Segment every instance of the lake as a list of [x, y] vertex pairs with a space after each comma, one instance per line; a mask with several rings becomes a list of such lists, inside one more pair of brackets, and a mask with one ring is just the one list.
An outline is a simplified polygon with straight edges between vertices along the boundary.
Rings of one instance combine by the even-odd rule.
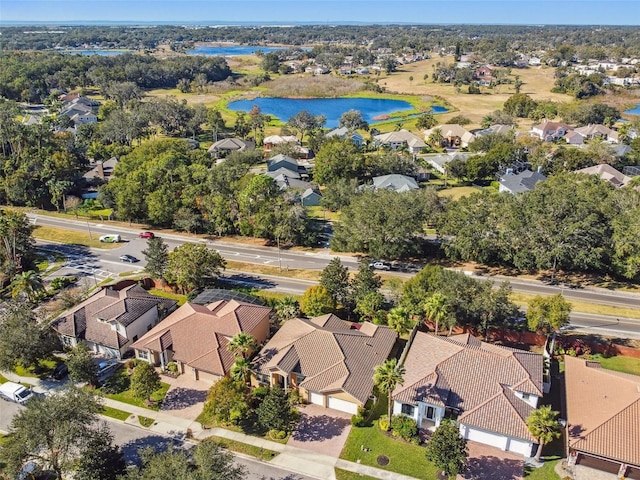
[[[340, 116], [351, 109], [360, 111], [364, 119], [370, 124], [376, 122], [375, 118], [395, 113], [401, 111], [413, 110], [413, 106], [408, 102], [402, 100], [369, 98], [318, 98], [304, 99], [282, 98], [259, 97], [252, 100], [238, 100], [228, 103], [228, 109], [235, 111], [242, 111], [249, 112], [254, 105], [258, 105], [262, 113], [276, 117], [284, 122], [301, 111], [306, 110], [314, 115], [325, 115], [327, 120], [325, 127], [334, 128], [338, 126]], [[444, 107], [436, 106], [431, 108], [435, 114], [447, 111]]]
[[253, 54], [259, 50], [265, 53], [269, 53], [275, 51], [283, 50], [285, 48], [279, 47], [249, 46], [239, 45], [217, 46], [209, 46], [201, 45], [194, 49], [185, 51], [187, 54], [192, 55], [217, 56], [226, 56], [249, 55]]
[[640, 104], [639, 104], [633, 109], [627, 110], [622, 113], [628, 114], [635, 115], [640, 115]]

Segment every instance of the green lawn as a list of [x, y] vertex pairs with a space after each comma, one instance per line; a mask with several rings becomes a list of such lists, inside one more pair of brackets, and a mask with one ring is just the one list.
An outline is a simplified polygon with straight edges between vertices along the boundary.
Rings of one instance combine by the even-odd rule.
[[68, 230], [60, 228], [45, 226], [36, 226], [33, 233], [33, 237], [39, 239], [53, 241], [66, 244], [73, 244], [80, 245], [92, 248], [111, 249], [121, 246], [119, 243], [103, 243], [99, 241], [100, 232], [84, 233], [84, 232]]
[[278, 452], [266, 449], [225, 438], [213, 436], [210, 441], [214, 441], [230, 451], [236, 452], [252, 456], [261, 460], [266, 461], [271, 460], [278, 455]]
[[337, 480], [372, 480], [375, 478], [369, 476], [360, 474], [337, 468], [335, 468], [335, 473]]
[[544, 465], [539, 468], [533, 468], [525, 465], [525, 470], [524, 477], [530, 480], [561, 480], [559, 476], [555, 473], [554, 468], [556, 464], [560, 461], [560, 457], [546, 457], [550, 460], [545, 461]]
[[102, 395], [107, 398], [125, 403], [139, 407], [146, 408], [153, 410], [159, 410], [161, 404], [165, 397], [170, 385], [161, 381], [161, 388], [154, 393], [151, 397], [153, 401], [152, 405], [147, 405], [144, 400], [137, 398], [130, 389], [130, 380], [128, 372], [123, 368], [121, 368], [112, 375], [98, 391]]
[[8, 379], [0, 374], [0, 384], [6, 383], [8, 380]]
[[633, 357], [617, 356], [605, 357], [599, 354], [593, 355], [592, 359], [601, 363], [602, 367], [608, 369], [629, 374], [640, 375], [640, 359], [632, 358]]
[[[353, 426], [350, 433], [340, 458], [370, 466], [422, 479], [429, 480], [436, 478], [437, 468], [425, 458], [425, 448], [404, 442], [388, 436], [377, 427], [376, 420], [382, 415], [386, 413], [387, 400], [385, 395], [380, 395], [371, 413], [369, 426], [359, 427]], [[379, 455], [386, 455], [390, 460], [389, 464], [383, 468], [376, 461]], [[363, 452], [362, 447], [369, 450]]]
[[148, 293], [161, 297], [175, 300], [178, 302], [178, 306], [181, 306], [187, 302], [187, 298], [186, 295], [183, 295], [166, 291], [161, 289], [149, 289]]
[[102, 415], [110, 417], [121, 421], [125, 421], [131, 414], [131, 413], [121, 410], [107, 406], [103, 406]]
[[155, 420], [152, 418], [147, 417], [143, 416], [138, 416], [138, 420], [141, 426], [145, 427], [146, 428], [150, 427], [154, 422]]
[[62, 363], [62, 360], [55, 358], [51, 358], [49, 359], [41, 360], [37, 366], [26, 369], [21, 366], [16, 366], [14, 370], [16, 374], [24, 377], [28, 377], [44, 379], [49, 378], [55, 368], [58, 364]]

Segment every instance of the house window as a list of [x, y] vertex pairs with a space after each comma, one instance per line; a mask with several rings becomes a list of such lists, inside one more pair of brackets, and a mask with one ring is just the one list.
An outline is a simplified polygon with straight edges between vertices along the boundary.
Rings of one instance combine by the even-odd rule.
[[412, 417], [414, 416], [414, 411], [415, 407], [413, 405], [407, 404], [402, 404], [401, 411], [402, 414]]
[[138, 350], [137, 353], [139, 359], [143, 360], [148, 361], [148, 351]]
[[528, 401], [530, 398], [530, 394], [526, 393], [522, 393], [522, 399], [526, 401]]

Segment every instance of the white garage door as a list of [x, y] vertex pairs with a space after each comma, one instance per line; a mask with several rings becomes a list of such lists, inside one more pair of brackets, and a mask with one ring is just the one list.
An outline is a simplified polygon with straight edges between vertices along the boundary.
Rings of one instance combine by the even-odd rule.
[[506, 437], [483, 431], [472, 428], [468, 428], [467, 433], [464, 437], [468, 440], [474, 441], [499, 448], [502, 450], [505, 450], [507, 441]]
[[319, 405], [324, 406], [324, 395], [320, 393], [312, 392], [310, 392], [310, 403]]
[[532, 456], [533, 447], [532, 443], [524, 441], [525, 440], [510, 439], [508, 446], [508, 451], [520, 454], [526, 457]]
[[357, 414], [358, 405], [341, 399], [329, 396], [328, 399], [327, 407], [333, 409], [352, 414], [353, 415]]

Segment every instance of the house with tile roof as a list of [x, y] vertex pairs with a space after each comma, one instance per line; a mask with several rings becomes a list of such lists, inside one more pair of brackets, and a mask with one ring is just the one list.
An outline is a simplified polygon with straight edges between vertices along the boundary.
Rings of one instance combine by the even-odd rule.
[[176, 362], [179, 373], [189, 375], [194, 379], [213, 384], [228, 373], [235, 361], [233, 353], [228, 350], [227, 346], [233, 336], [242, 332], [251, 334], [260, 345], [266, 340], [269, 332], [269, 319], [272, 308], [243, 302], [236, 300], [219, 300], [206, 305], [189, 302], [183, 305], [139, 339], [133, 345], [136, 358], [164, 368], [170, 362]]
[[598, 138], [605, 142], [612, 143], [618, 143], [619, 139], [618, 132], [604, 125], [600, 124], [590, 124], [585, 126], [576, 128], [573, 130], [584, 138], [582, 139], [589, 140]]
[[383, 363], [388, 357], [398, 336], [391, 328], [367, 322], [360, 324], [345, 321], [332, 314], [309, 319], [295, 318], [287, 321], [267, 343], [253, 362], [253, 383], [261, 385], [278, 385], [284, 389], [297, 389], [303, 399], [310, 403], [353, 414], [368, 401], [374, 387], [373, 378], [375, 366]]
[[132, 344], [147, 332], [175, 308], [177, 301], [152, 295], [138, 285], [134, 284], [119, 290], [107, 286], [78, 305], [64, 312], [52, 322], [51, 326], [59, 334], [64, 345], [73, 348], [79, 343], [83, 343], [96, 353], [120, 359], [131, 348]]
[[223, 158], [233, 152], [239, 152], [253, 150], [255, 147], [255, 142], [234, 137], [230, 137], [219, 140], [215, 142], [209, 147], [208, 152], [211, 155], [215, 158]]
[[620, 477], [640, 479], [640, 376], [632, 375], [603, 369], [599, 363], [582, 359], [565, 356], [565, 381], [568, 445], [569, 451], [568, 464], [593, 468], [614, 474]]
[[475, 135], [467, 130], [463, 127], [457, 124], [444, 124], [424, 131], [424, 138], [427, 142], [430, 136], [436, 131], [439, 130], [443, 138], [443, 145], [449, 148], [465, 148], [476, 139]]
[[445, 337], [416, 331], [414, 337], [407, 345], [403, 354], [405, 371], [404, 382], [393, 391], [394, 414], [404, 414], [416, 420], [420, 428], [435, 429], [445, 417], [456, 419], [462, 436], [466, 439], [489, 445], [528, 457], [534, 452], [535, 440], [528, 431], [526, 419], [536, 407], [543, 394], [543, 359], [541, 355], [485, 343], [468, 334]]
[[531, 135], [539, 138], [544, 141], [552, 141], [563, 137], [574, 128], [566, 123], [545, 121], [543, 123], [533, 126], [530, 132]]
[[548, 178], [538, 171], [533, 172], [529, 170], [525, 170], [516, 174], [510, 169], [508, 169], [505, 175], [502, 176], [499, 181], [499, 192], [515, 194], [526, 192], [532, 190], [536, 184], [547, 179]]

